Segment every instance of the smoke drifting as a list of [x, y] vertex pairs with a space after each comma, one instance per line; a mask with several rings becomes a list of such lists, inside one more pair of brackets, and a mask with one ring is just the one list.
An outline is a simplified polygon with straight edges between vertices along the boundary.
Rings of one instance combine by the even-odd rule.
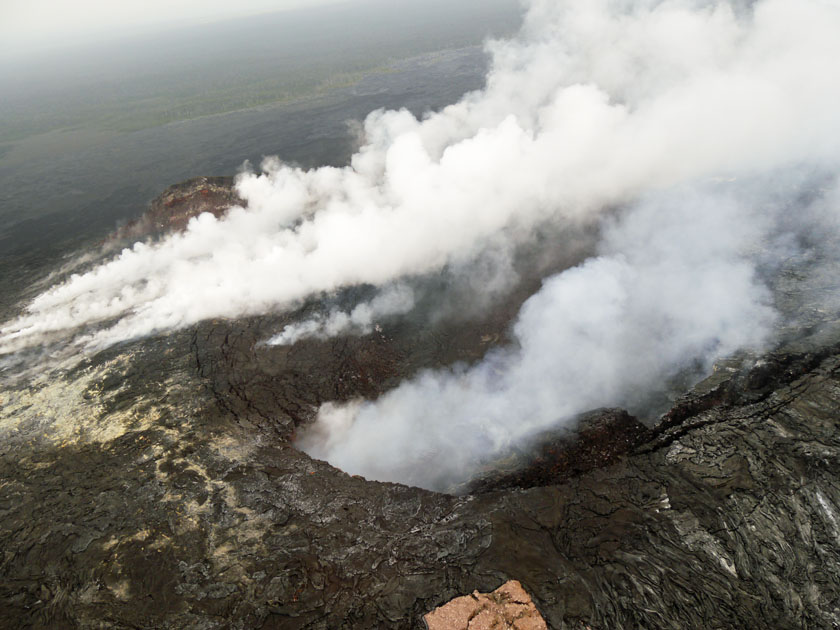
[[741, 16], [728, 3], [580, 1], [532, 3], [520, 38], [492, 45], [493, 63], [486, 89], [420, 122], [406, 111], [375, 112], [365, 123], [366, 142], [348, 167], [303, 171], [269, 159], [262, 174], [241, 177], [238, 188], [249, 209], [236, 208], [222, 221], [206, 214], [193, 220], [186, 232], [154, 245], [136, 244], [111, 262], [38, 296], [25, 316], [3, 328], [6, 349], [14, 339], [35, 343], [39, 334], [120, 317], [119, 322], [94, 337], [102, 344], [184, 326], [210, 317], [233, 317], [283, 308], [311, 294], [357, 283], [381, 284], [411, 273], [425, 273], [476, 253], [486, 239], [506, 229], [517, 239], [534, 225], [557, 216], [584, 218], [611, 203], [625, 202], [643, 191], [715, 174], [744, 174], [798, 162], [836, 158], [840, 83], [827, 61], [838, 58], [838, 8], [815, 0], [763, 0]]
[[325, 338], [333, 337], [344, 333], [369, 334], [380, 319], [407, 313], [415, 306], [414, 292], [410, 287], [403, 285], [396, 285], [386, 289], [369, 302], [364, 302], [354, 307], [349, 313], [336, 309], [331, 310], [327, 316], [319, 316], [287, 326], [277, 335], [267, 341], [267, 345], [291, 345], [302, 339], [310, 337]]
[[[840, 7], [820, 0], [759, 0], [753, 3], [692, 0], [530, 0], [522, 32], [513, 40], [488, 44], [493, 59], [485, 88], [420, 121], [407, 111], [374, 111], [364, 123], [365, 142], [346, 168], [297, 169], [271, 158], [260, 173], [240, 175], [237, 191], [248, 202], [221, 219], [205, 214], [191, 221], [186, 231], [154, 244], [139, 243], [116, 258], [37, 297], [22, 317], [4, 326], [0, 352], [8, 353], [93, 324], [79, 339], [93, 348], [218, 317], [235, 317], [285, 309], [312, 295], [360, 284], [387, 285], [405, 277], [464, 267], [488, 248], [527, 243], [536, 229], [547, 224], [606, 222], [598, 256], [551, 279], [524, 306], [514, 329], [518, 347], [497, 350], [478, 366], [426, 373], [373, 403], [325, 407], [305, 447], [348, 471], [435, 487], [467, 477], [478, 459], [576, 412], [608, 404], [632, 404], [661, 379], [726, 353], [767, 342], [776, 318], [764, 278], [802, 239], [780, 237], [786, 215], [817, 178], [836, 174], [840, 156], [840, 82], [834, 60], [840, 59]], [[373, 323], [376, 307], [370, 306], [286, 330], [274, 342], [289, 343], [306, 333], [325, 334], [349, 322], [363, 328]], [[826, 212], [809, 214], [835, 221], [836, 202]], [[604, 219], [608, 207], [619, 218]]]
[[742, 348], [760, 348], [770, 337], [777, 319], [770, 292], [758, 279], [758, 270], [779, 262], [766, 248], [780, 235], [775, 215], [781, 208], [753, 207], [732, 191], [694, 189], [660, 195], [639, 204], [606, 228], [599, 256], [546, 280], [542, 289], [525, 303], [514, 326], [516, 347], [498, 350], [474, 367], [424, 373], [371, 403], [356, 401], [346, 406], [324, 405], [313, 428], [299, 440], [302, 449], [341, 468], [368, 478], [394, 480], [433, 489], [443, 489], [468, 480], [478, 466], [509, 448], [584, 411], [603, 406], [638, 407], [669, 378], [687, 370], [708, 371], [713, 360]]

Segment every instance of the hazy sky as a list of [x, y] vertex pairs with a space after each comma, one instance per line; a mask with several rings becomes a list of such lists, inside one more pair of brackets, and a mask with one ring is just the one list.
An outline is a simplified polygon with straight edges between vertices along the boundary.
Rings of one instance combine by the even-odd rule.
[[157, 26], [174, 25], [205, 22], [293, 8], [352, 1], [347, 0], [222, 0], [0, 0], [0, 56], [14, 56], [52, 50], [66, 46], [106, 39], [123, 32], [137, 32]]

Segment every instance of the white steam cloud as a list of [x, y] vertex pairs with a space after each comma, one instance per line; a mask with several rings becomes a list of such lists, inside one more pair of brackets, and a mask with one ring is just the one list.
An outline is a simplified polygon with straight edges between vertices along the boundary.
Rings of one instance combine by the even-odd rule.
[[[514, 328], [515, 347], [493, 351], [480, 365], [425, 373], [371, 403], [326, 406], [301, 446], [351, 472], [438, 488], [467, 478], [481, 459], [585, 409], [611, 404], [635, 404], [661, 380], [735, 350], [765, 344], [776, 320], [764, 276], [807, 240], [790, 216], [818, 178], [836, 178], [840, 164], [840, 4], [822, 0], [530, 0], [522, 32], [513, 40], [489, 44], [492, 63], [485, 88], [420, 121], [407, 111], [377, 111], [365, 120], [365, 142], [347, 167], [301, 170], [272, 159], [263, 164], [263, 173], [240, 176], [237, 190], [246, 203], [220, 220], [205, 214], [191, 221], [186, 231], [154, 244], [137, 244], [114, 259], [40, 295], [20, 318], [3, 326], [0, 352], [7, 353], [86, 326], [80, 339], [93, 348], [214, 317], [236, 317], [287, 308], [312, 295], [360, 284], [389, 285], [407, 276], [466, 267], [490, 248], [503, 252], [525, 243], [545, 224], [603, 224], [599, 255], [554, 277], [524, 305]], [[306, 334], [326, 335], [343, 327], [369, 327], [378, 316], [411, 309], [407, 299], [397, 307], [370, 304], [286, 329], [273, 342], [287, 344]], [[831, 192], [808, 217], [836, 223], [837, 195]]]
[[286, 326], [281, 332], [267, 341], [267, 345], [292, 345], [302, 339], [312, 337], [324, 339], [347, 333], [362, 334], [370, 334], [381, 319], [407, 313], [415, 306], [414, 290], [405, 285], [395, 285], [384, 290], [373, 299], [357, 305], [349, 312], [333, 309], [326, 316], [321, 315]]
[[645, 395], [681, 371], [698, 366], [709, 369], [711, 361], [745, 347], [759, 348], [769, 337], [776, 319], [769, 292], [758, 280], [756, 272], [776, 229], [775, 218], [720, 192], [701, 194], [697, 190], [671, 194], [638, 205], [606, 230], [600, 255], [547, 280], [542, 289], [525, 303], [514, 326], [516, 347], [497, 350], [476, 366], [424, 373], [371, 403], [354, 402], [347, 406], [324, 405], [311, 430], [300, 437], [299, 446], [315, 457], [322, 458], [347, 471], [373, 479], [392, 480], [441, 490], [468, 480], [478, 466], [516, 444], [579, 413], [602, 406], [631, 406], [642, 403]]
[[742, 175], [804, 161], [837, 161], [840, 87], [833, 60], [840, 58], [840, 10], [835, 4], [813, 0], [763, 0], [740, 12], [728, 2], [587, 0], [532, 0], [520, 37], [491, 45], [493, 61], [486, 88], [421, 121], [406, 111], [374, 112], [365, 123], [366, 142], [347, 167], [300, 170], [270, 159], [263, 174], [241, 177], [238, 188], [248, 208], [234, 208], [224, 220], [204, 215], [192, 221], [186, 232], [154, 245], [138, 244], [111, 261], [37, 297], [25, 315], [3, 327], [3, 352], [40, 342], [45, 334], [97, 322], [113, 322], [90, 339], [94, 346], [185, 326], [207, 318], [256, 314], [288, 306], [309, 295], [359, 283], [381, 284], [473, 257], [488, 239], [505, 230], [513, 238], [525, 238], [532, 226], [559, 217], [586, 219], [606, 205], [626, 201], [643, 192], [715, 174]]

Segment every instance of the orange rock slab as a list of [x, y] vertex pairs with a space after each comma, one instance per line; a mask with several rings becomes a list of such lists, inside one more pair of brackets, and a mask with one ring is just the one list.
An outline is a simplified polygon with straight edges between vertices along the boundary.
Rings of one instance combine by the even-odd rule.
[[536, 608], [531, 598], [518, 581], [513, 580], [506, 583], [491, 593], [483, 594], [476, 591], [471, 595], [459, 597], [425, 615], [424, 619], [428, 630], [548, 630], [546, 623]]

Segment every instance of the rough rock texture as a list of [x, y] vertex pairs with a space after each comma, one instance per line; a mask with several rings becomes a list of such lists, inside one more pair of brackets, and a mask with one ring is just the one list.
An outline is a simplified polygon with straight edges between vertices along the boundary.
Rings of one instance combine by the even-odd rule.
[[151, 236], [158, 236], [168, 232], [185, 230], [190, 219], [204, 212], [208, 212], [218, 217], [223, 215], [230, 207], [242, 203], [235, 190], [233, 177], [197, 177], [169, 187], [150, 203], [149, 209], [139, 218], [118, 229], [109, 241], [115, 244], [127, 240], [136, 240]]
[[[561, 457], [540, 445], [523, 460], [526, 468], [500, 471], [528, 478], [477, 494], [453, 496], [353, 477], [293, 449], [290, 439], [320, 401], [378, 394], [422, 367], [477, 359], [502, 338], [520, 295], [480, 320], [429, 327], [418, 322], [389, 325], [374, 334], [270, 348], [259, 343], [296, 315], [206, 323], [190, 331], [120, 345], [69, 369], [44, 369], [30, 380], [5, 382], [0, 405], [0, 628], [172, 629], [243, 629], [424, 628], [423, 615], [463, 593], [491, 591], [506, 580], [520, 580], [551, 629], [834, 628], [840, 626], [840, 349], [836, 329], [761, 358], [744, 358], [722, 367], [676, 403], [656, 428], [645, 433], [620, 411], [575, 442], [562, 435]], [[586, 467], [562, 453], [605, 454]]]
[[457, 598], [424, 616], [424, 620], [429, 630], [548, 630], [545, 622], [534, 605], [530, 597], [518, 581], [510, 580], [491, 593], [483, 594], [476, 591], [471, 595]]
[[[678, 403], [661, 428], [625, 458], [550, 486], [455, 497], [351, 477], [292, 449], [265, 415], [267, 406], [225, 408], [196, 360], [229, 361], [228, 370], [262, 361], [259, 347], [232, 343], [252, 334], [230, 322], [206, 337], [216, 349], [219, 337], [230, 344], [224, 353], [210, 354], [198, 337], [185, 333], [124, 347], [28, 391], [7, 391], [0, 475], [0, 591], [2, 627], [67, 628], [422, 628], [422, 615], [464, 592], [489, 591], [508, 579], [520, 579], [551, 628], [683, 628], [687, 627], [832, 628], [840, 619], [840, 487], [835, 470], [840, 460], [840, 356], [836, 347], [799, 355], [772, 356], [739, 371], [723, 371]], [[62, 386], [64, 405], [79, 405], [56, 418], [38, 398], [40, 391], [54, 399]], [[293, 367], [277, 359], [275, 379]]]
[[561, 429], [542, 433], [536, 436], [527, 444], [487, 464], [487, 472], [477, 478], [467, 486], [466, 491], [474, 493], [505, 489], [552, 485], [591, 470], [603, 467], [614, 462], [640, 444], [649, 436], [649, 430], [635, 418], [622, 409], [602, 409], [588, 412]]

